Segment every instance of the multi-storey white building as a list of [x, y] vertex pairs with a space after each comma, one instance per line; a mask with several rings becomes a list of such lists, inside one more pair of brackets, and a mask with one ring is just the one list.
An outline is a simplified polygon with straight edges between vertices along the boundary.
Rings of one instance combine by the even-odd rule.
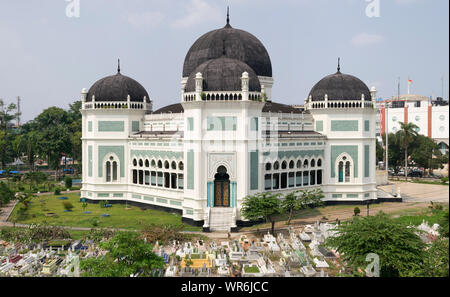
[[448, 152], [449, 140], [449, 107], [448, 102], [441, 100], [432, 100], [428, 97], [419, 95], [407, 94], [387, 100], [377, 102], [378, 116], [377, 135], [381, 142], [381, 136], [386, 130], [390, 133], [396, 133], [400, 128], [400, 122], [407, 123], [413, 123], [418, 127], [416, 131], [420, 134], [432, 138], [435, 142], [439, 144], [443, 153]]
[[323, 188], [326, 201], [337, 203], [359, 203], [377, 199], [375, 168], [375, 128], [376, 116], [374, 105], [375, 92], [371, 93], [366, 85], [356, 77], [337, 72], [320, 80], [310, 93], [303, 109], [272, 102], [272, 67], [269, 55], [261, 42], [251, 34], [231, 27], [228, 21], [225, 27], [205, 34], [192, 45], [185, 59], [181, 84], [181, 102], [153, 111], [152, 102], [146, 90], [136, 81], [119, 73], [99, 80], [88, 90], [82, 90], [83, 139], [83, 177], [82, 198], [92, 201], [128, 202], [180, 212], [185, 222], [202, 226], [207, 230], [233, 229], [246, 220], [240, 214], [241, 203], [246, 196], [266, 191], [284, 193], [299, 189]]

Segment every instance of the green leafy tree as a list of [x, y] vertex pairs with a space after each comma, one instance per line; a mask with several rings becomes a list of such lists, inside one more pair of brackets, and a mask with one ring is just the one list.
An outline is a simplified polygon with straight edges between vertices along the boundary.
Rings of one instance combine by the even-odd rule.
[[82, 260], [80, 264], [83, 276], [88, 277], [127, 277], [133, 274], [140, 273], [140, 276], [147, 277], [155, 276], [154, 271], [165, 267], [163, 258], [158, 256], [152, 251], [153, 247], [140, 238], [138, 233], [134, 232], [119, 232], [112, 238], [106, 242], [100, 243], [100, 247], [108, 252], [105, 256], [95, 259]]
[[14, 192], [10, 189], [6, 183], [2, 182], [0, 182], [0, 207], [7, 204], [16, 197], [14, 197]]
[[361, 211], [359, 207], [355, 207], [354, 210], [354, 216], [358, 216], [359, 215]]
[[63, 206], [66, 211], [72, 211], [72, 210], [74, 207], [72, 203], [68, 201], [63, 201]]
[[[403, 149], [400, 143], [400, 138], [398, 134], [390, 133], [388, 135], [388, 166], [392, 167], [397, 174], [398, 170], [402, 163]], [[386, 147], [386, 138], [384, 133], [382, 137], [384, 147]]]
[[288, 215], [287, 225], [289, 225], [292, 219], [294, 212], [311, 207], [316, 207], [322, 204], [322, 200], [324, 196], [322, 191], [319, 189], [315, 189], [313, 190], [300, 190], [292, 192], [284, 196], [283, 200], [281, 202], [281, 207]]
[[439, 225], [439, 232], [441, 237], [444, 237], [449, 238], [449, 209], [446, 209], [442, 219], [440, 220]]
[[275, 220], [277, 215], [282, 212], [281, 203], [279, 196], [281, 195], [265, 192], [267, 193], [261, 193], [245, 197], [242, 206], [241, 210], [241, 214], [246, 218], [250, 220], [258, 220], [262, 218], [271, 223], [271, 231], [274, 235]]
[[382, 145], [377, 141], [376, 142], [376, 154], [377, 164], [385, 159], [385, 151]]
[[411, 160], [415, 162], [418, 166], [423, 168], [432, 170], [433, 169], [443, 168], [442, 164], [445, 164], [447, 161], [441, 151], [439, 145], [430, 138], [422, 135], [418, 135], [413, 141], [414, 147], [411, 153]]
[[341, 255], [342, 259], [355, 269], [366, 267], [368, 263], [364, 260], [369, 253], [374, 253], [378, 255], [380, 259], [380, 276], [384, 277], [401, 276], [413, 276], [415, 271], [419, 270], [422, 262], [423, 252], [425, 245], [415, 233], [415, 230], [393, 220], [386, 214], [381, 212], [376, 215], [362, 218], [354, 217], [353, 221], [342, 224], [336, 227], [337, 236], [328, 238], [325, 243], [328, 247], [336, 249]]
[[64, 154], [68, 155], [71, 151], [71, 145], [70, 134], [68, 126], [68, 115], [66, 111], [60, 108], [54, 107], [50, 107], [37, 116], [35, 120], [39, 134], [38, 140], [39, 144], [38, 150], [42, 156], [46, 156], [48, 161], [49, 167], [56, 170], [55, 179], [56, 180], [61, 160], [61, 156]]
[[405, 164], [404, 162], [405, 170], [405, 177], [409, 176], [408, 175], [408, 149], [410, 145], [413, 141], [416, 136], [418, 135], [417, 130], [418, 127], [413, 123], [409, 123], [407, 124], [400, 122], [399, 121], [400, 126], [400, 130], [396, 133], [398, 133], [400, 138], [400, 142], [404, 150], [404, 158]]
[[29, 184], [30, 190], [30, 192], [33, 186], [36, 187], [41, 183], [42, 183], [47, 180], [47, 176], [45, 173], [37, 171], [32, 171], [25, 173], [24, 178]]
[[12, 143], [15, 137], [13, 133], [10, 125], [12, 120], [16, 119], [17, 115], [18, 114], [14, 112], [17, 110], [16, 104], [12, 103], [6, 106], [4, 102], [1, 98], [0, 101], [0, 160], [3, 169], [7, 163], [13, 161], [14, 153], [13, 155], [14, 150], [12, 146]]
[[67, 189], [70, 189], [72, 186], [72, 178], [70, 176], [66, 176], [65, 179], [65, 185]]
[[441, 237], [433, 242], [430, 247], [425, 250], [423, 259], [423, 263], [418, 271], [417, 271], [415, 276], [428, 277], [449, 277], [449, 239]]

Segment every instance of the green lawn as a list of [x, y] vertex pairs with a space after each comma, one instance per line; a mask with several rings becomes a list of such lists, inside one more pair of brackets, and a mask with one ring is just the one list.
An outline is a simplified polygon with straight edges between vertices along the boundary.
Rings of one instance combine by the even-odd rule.
[[[19, 218], [18, 215], [19, 204], [13, 211], [10, 220], [21, 224], [44, 223], [53, 225], [79, 227], [96, 228], [118, 228], [138, 230], [147, 225], [153, 224], [158, 225], [181, 225], [181, 216], [177, 214], [173, 214], [161, 211], [151, 210], [142, 210], [138, 207], [130, 206], [127, 210], [124, 205], [115, 204], [110, 208], [102, 208], [97, 204], [89, 204], [85, 210], [93, 213], [85, 215], [78, 194], [74, 194], [49, 195], [33, 198], [32, 202], [26, 214]], [[64, 212], [63, 201], [70, 201], [74, 207], [71, 212]], [[202, 228], [185, 225], [184, 230], [189, 231], [200, 231]], [[57, 198], [63, 196], [68, 198], [68, 200], [58, 200]], [[46, 216], [47, 213], [56, 213], [55, 217]], [[109, 214], [111, 217], [101, 217], [102, 214]]]

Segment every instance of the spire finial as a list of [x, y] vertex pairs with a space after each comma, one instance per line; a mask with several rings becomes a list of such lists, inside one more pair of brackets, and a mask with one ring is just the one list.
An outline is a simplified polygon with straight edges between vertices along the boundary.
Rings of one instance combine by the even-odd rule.
[[338, 59], [338, 66], [337, 71], [340, 72], [340, 56]]
[[118, 59], [118, 73], [120, 73], [120, 59]]
[[228, 26], [230, 21], [229, 12], [229, 6], [227, 6], [227, 24]]

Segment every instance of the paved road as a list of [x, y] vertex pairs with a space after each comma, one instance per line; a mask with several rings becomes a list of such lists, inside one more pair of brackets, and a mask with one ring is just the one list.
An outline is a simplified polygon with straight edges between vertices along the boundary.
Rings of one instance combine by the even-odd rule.
[[390, 185], [378, 187], [386, 192], [391, 193], [394, 184], [397, 190], [400, 186], [400, 189], [402, 198], [404, 202], [417, 202], [428, 203], [432, 201], [434, 202], [449, 203], [449, 187], [450, 186], [413, 183], [399, 182], [392, 182], [392, 184]]

